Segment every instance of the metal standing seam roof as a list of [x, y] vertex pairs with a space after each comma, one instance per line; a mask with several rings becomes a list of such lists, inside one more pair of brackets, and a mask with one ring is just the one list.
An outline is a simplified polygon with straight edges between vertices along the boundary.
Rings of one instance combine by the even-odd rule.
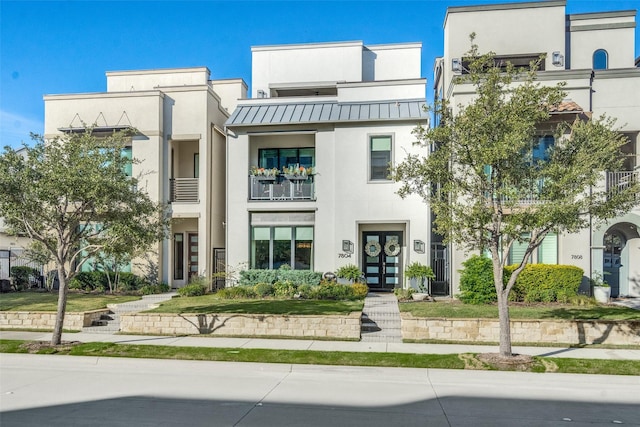
[[424, 110], [425, 100], [405, 100], [401, 101], [392, 101], [365, 103], [310, 102], [252, 105], [239, 105], [226, 123], [226, 127], [247, 126], [280, 125], [314, 123], [354, 122], [383, 121], [425, 120], [429, 117], [428, 112]]

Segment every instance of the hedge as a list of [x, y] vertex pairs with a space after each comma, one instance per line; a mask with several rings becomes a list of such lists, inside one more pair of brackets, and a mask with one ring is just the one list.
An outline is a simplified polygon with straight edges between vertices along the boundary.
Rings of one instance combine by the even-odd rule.
[[[567, 265], [535, 264], [528, 264], [518, 277], [510, 296], [510, 300], [530, 303], [535, 302], [567, 302], [571, 297], [576, 296], [584, 273], [582, 269], [578, 267]], [[491, 259], [478, 256], [473, 256], [463, 263], [464, 268], [461, 272], [459, 299], [465, 303], [474, 304], [484, 304], [498, 301], [493, 280], [493, 268]], [[504, 267], [504, 282], [508, 281], [511, 273], [517, 268], [517, 264]]]
[[[107, 277], [107, 273], [98, 271], [93, 271], [89, 272], [79, 272], [74, 276], [69, 285], [69, 289], [74, 289], [88, 291], [96, 291], [103, 292], [109, 289], [109, 282]], [[144, 279], [132, 273], [122, 272], [119, 274], [118, 291], [136, 291], [144, 287], [149, 284]], [[115, 273], [110, 273], [112, 284], [115, 282]]]
[[319, 285], [322, 278], [322, 273], [306, 270], [298, 270], [282, 269], [274, 270], [248, 269], [240, 272], [240, 277], [239, 284], [245, 286], [254, 286], [259, 283], [274, 284], [277, 282], [290, 282], [297, 286], [304, 284], [315, 285]]

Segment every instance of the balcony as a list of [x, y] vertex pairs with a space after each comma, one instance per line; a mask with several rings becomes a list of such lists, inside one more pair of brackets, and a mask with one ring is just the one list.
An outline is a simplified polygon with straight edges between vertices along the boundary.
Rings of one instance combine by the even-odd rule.
[[623, 190], [630, 186], [628, 185], [634, 184], [638, 182], [639, 178], [640, 171], [636, 170], [637, 171], [629, 171], [607, 172], [606, 177], [606, 186], [607, 192], [611, 191], [614, 192], [618, 190]]
[[198, 192], [199, 188], [199, 178], [176, 178], [174, 179], [170, 179], [170, 202], [175, 202], [179, 203], [186, 202], [198, 202], [199, 200]]
[[250, 188], [250, 200], [284, 201], [299, 200], [315, 200], [315, 190], [313, 176], [297, 177], [293, 178], [279, 177], [266, 177], [250, 176], [249, 186]]

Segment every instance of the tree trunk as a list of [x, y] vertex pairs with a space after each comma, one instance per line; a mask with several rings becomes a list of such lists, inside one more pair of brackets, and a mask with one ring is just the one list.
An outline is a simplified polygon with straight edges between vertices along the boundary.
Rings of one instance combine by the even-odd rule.
[[505, 290], [501, 292], [498, 292], [498, 305], [499, 313], [500, 335], [499, 352], [501, 357], [512, 357], [511, 335], [510, 330], [510, 319], [508, 303], [508, 295]]
[[58, 271], [59, 288], [56, 321], [51, 341], [51, 345], [60, 345], [61, 343], [62, 333], [66, 308], [68, 288], [66, 273], [65, 269], [62, 267], [58, 267], [57, 271]]

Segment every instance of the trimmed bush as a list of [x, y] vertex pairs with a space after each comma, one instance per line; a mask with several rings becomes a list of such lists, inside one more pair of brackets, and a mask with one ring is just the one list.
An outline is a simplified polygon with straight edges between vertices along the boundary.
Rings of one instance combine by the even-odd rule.
[[148, 295], [164, 293], [169, 292], [170, 288], [168, 284], [164, 283], [159, 283], [155, 285], [150, 285], [148, 284], [141, 287], [138, 291], [141, 295]]
[[464, 268], [461, 270], [460, 285], [460, 293], [458, 297], [462, 302], [469, 304], [485, 304], [492, 303], [497, 301], [497, 296], [493, 280], [492, 262], [490, 259], [476, 255], [474, 255], [462, 263]]
[[297, 286], [293, 282], [289, 281], [278, 281], [273, 285], [274, 293], [275, 297], [280, 298], [286, 298], [284, 299], [294, 298], [297, 292]]
[[274, 284], [277, 282], [290, 282], [297, 286], [304, 284], [314, 285], [318, 285], [322, 278], [322, 274], [323, 273], [305, 270], [298, 270], [282, 269], [275, 270], [260, 270], [256, 269], [244, 270], [240, 272], [239, 284], [246, 286], [254, 286], [261, 283]]
[[238, 286], [230, 287], [222, 289], [216, 292], [217, 297], [221, 299], [246, 299], [255, 298], [256, 294], [253, 287], [240, 285]]
[[34, 268], [27, 266], [13, 266], [10, 270], [10, 277], [13, 278], [15, 287], [20, 290], [28, 289], [32, 280], [35, 282], [39, 278], [40, 274], [38, 270]]
[[268, 296], [272, 296], [274, 294], [274, 290], [273, 285], [266, 283], [259, 283], [252, 287], [255, 293], [258, 297], [263, 298]]
[[[536, 264], [528, 264], [518, 277], [510, 296], [511, 300], [528, 303], [539, 302], [570, 302], [576, 295], [583, 276], [583, 270], [578, 267], [566, 265]], [[478, 256], [473, 256], [463, 263], [464, 268], [461, 272], [460, 291], [459, 299], [463, 302], [471, 304], [484, 304], [498, 301], [493, 280], [493, 268], [491, 259]], [[505, 283], [517, 265], [505, 266], [504, 273]]]
[[366, 297], [369, 291], [369, 289], [367, 285], [363, 283], [354, 283], [352, 286], [353, 294], [356, 299], [361, 299]]
[[313, 288], [312, 295], [313, 298], [323, 300], [349, 300], [356, 299], [354, 295], [353, 288], [351, 285], [346, 285], [338, 284], [335, 282], [323, 280], [318, 286]]
[[201, 296], [206, 294], [207, 290], [207, 286], [199, 281], [194, 282], [189, 284], [183, 287], [178, 289], [178, 294], [182, 297], [188, 297]]
[[72, 278], [69, 284], [69, 289], [76, 290], [81, 290], [89, 292], [95, 291], [102, 292], [109, 288], [105, 273], [97, 271], [91, 271], [89, 272], [79, 272]]

